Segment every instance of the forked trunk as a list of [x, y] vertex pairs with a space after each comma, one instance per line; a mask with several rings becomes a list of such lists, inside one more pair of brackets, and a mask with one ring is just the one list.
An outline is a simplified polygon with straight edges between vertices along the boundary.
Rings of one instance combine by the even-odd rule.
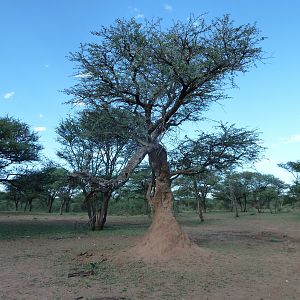
[[167, 154], [165, 149], [161, 145], [158, 150], [155, 150], [149, 153], [149, 160], [154, 176], [152, 194], [148, 197], [153, 213], [152, 223], [145, 235], [141, 243], [135, 248], [138, 255], [145, 259], [150, 258], [167, 258], [170, 256], [181, 254], [192, 247], [192, 243], [186, 234], [182, 230], [175, 218], [173, 212], [173, 195], [171, 190], [170, 173], [169, 166], [167, 160]]
[[111, 192], [104, 192], [103, 195], [103, 200], [101, 206], [101, 207], [97, 213], [96, 220], [95, 229], [98, 230], [103, 230], [104, 226], [106, 222], [107, 212], [108, 208], [108, 204], [111, 196]]

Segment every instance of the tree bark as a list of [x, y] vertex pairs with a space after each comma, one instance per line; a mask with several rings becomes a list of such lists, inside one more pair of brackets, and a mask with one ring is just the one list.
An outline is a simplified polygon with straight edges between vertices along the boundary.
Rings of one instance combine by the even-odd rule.
[[54, 202], [55, 199], [56, 198], [51, 196], [48, 200], [48, 213], [52, 213], [53, 202]]
[[136, 248], [138, 254], [144, 258], [151, 257], [166, 257], [177, 254], [179, 250], [184, 252], [187, 248], [191, 248], [192, 244], [189, 238], [182, 230], [175, 218], [172, 207], [173, 207], [173, 195], [171, 189], [170, 172], [167, 160], [167, 151], [160, 145], [158, 149], [149, 153], [149, 161], [154, 177], [152, 192], [152, 194], [148, 196], [153, 214], [152, 222], [141, 243]]
[[98, 230], [103, 230], [106, 220], [107, 215], [108, 205], [112, 192], [104, 192], [102, 196], [103, 196], [101, 207], [98, 212], [96, 219], [95, 229]]
[[230, 196], [232, 203], [235, 213], [235, 216], [236, 218], [239, 217], [238, 206], [237, 200], [234, 192], [234, 189], [231, 185], [230, 187]]
[[195, 178], [193, 178], [194, 194], [197, 200], [197, 212], [201, 222], [204, 222], [204, 218], [203, 213], [204, 209], [203, 200], [202, 202], [203, 198], [200, 196], [200, 192], [198, 188], [197, 182]]

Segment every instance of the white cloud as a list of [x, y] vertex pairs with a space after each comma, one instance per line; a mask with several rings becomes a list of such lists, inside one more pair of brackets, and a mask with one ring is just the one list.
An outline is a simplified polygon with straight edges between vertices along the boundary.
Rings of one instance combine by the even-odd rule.
[[140, 18], [144, 18], [145, 17], [144, 14], [139, 14], [134, 17], [138, 19]]
[[294, 135], [288, 138], [285, 142], [285, 144], [295, 143], [300, 142], [300, 134], [295, 134], [297, 135]]
[[39, 127], [34, 127], [34, 131], [38, 132], [42, 132], [46, 130], [46, 127], [41, 127], [43, 126]]
[[85, 104], [85, 103], [79, 100], [77, 100], [77, 102], [73, 105], [81, 107], [86, 105]]
[[288, 172], [282, 168], [278, 167], [278, 162], [274, 161], [276, 160], [268, 159], [264, 159], [256, 163], [255, 164], [255, 169], [259, 172], [263, 173], [264, 174], [271, 174], [278, 178], [287, 183], [292, 183], [293, 179], [292, 175]]
[[5, 93], [3, 97], [5, 98], [3, 99], [9, 99], [15, 95], [15, 92], [7, 92], [9, 93]]
[[90, 73], [81, 73], [74, 76], [76, 78], [84, 78], [92, 76], [92, 74]]
[[171, 5], [167, 4], [164, 5], [165, 10], [170, 11], [174, 10], [173, 9], [173, 7]]

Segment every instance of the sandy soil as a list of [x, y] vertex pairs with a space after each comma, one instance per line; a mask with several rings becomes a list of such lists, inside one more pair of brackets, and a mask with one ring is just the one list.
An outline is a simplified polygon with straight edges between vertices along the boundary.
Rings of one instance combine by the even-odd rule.
[[[144, 229], [138, 224], [147, 224], [147, 218], [109, 218], [109, 226], [124, 226], [124, 230], [109, 230], [105, 232], [87, 234], [79, 232], [71, 236], [39, 236], [0, 240], [0, 299], [152, 299], [296, 299], [300, 299], [300, 219], [294, 219], [287, 215], [245, 216], [235, 220], [231, 215], [215, 214], [207, 216], [207, 221], [203, 224], [198, 223], [196, 219], [182, 219], [184, 229], [193, 241], [203, 249], [198, 255], [153, 263], [147, 263], [135, 259], [129, 255], [131, 249], [140, 239]], [[64, 226], [85, 224], [78, 216], [10, 215], [0, 214], [0, 226], [13, 226], [17, 221], [25, 227], [29, 224], [60, 224]]]

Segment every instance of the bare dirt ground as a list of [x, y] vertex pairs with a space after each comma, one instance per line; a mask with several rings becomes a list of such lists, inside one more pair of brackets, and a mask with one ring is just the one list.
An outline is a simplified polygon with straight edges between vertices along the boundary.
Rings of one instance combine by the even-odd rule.
[[138, 242], [149, 223], [148, 217], [111, 217], [108, 221], [108, 227], [102, 232], [88, 232], [85, 228], [85, 216], [60, 216], [40, 214], [35, 215], [11, 214], [0, 213], [0, 288], [0, 299], [167, 299], [300, 299], [300, 213], [294, 213], [273, 215], [267, 214], [242, 216], [235, 220], [230, 213], [207, 214], [205, 223], [201, 224], [194, 215], [190, 214], [178, 218], [191, 239], [205, 251], [192, 257], [174, 258], [170, 261], [147, 263], [134, 259], [129, 250]]

